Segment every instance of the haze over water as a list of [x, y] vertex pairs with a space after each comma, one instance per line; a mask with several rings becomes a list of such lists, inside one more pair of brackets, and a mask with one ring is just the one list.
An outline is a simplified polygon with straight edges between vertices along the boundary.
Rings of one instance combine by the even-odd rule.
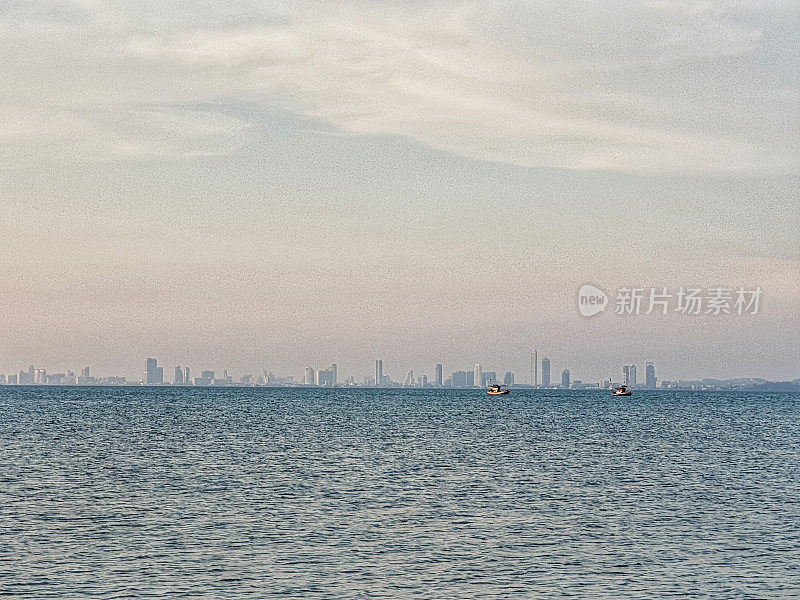
[[278, 598], [738, 598], [796, 598], [800, 591], [800, 394], [642, 392], [618, 400], [598, 391], [516, 391], [506, 398], [489, 398], [480, 390], [377, 390], [88, 388], [0, 388], [0, 594], [21, 598]]

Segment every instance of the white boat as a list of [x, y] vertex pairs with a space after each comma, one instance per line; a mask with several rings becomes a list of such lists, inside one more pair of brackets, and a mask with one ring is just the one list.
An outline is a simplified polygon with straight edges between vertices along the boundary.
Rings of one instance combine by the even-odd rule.
[[510, 391], [507, 385], [503, 387], [503, 386], [496, 384], [492, 384], [488, 386], [487, 395], [506, 395], [510, 393]]

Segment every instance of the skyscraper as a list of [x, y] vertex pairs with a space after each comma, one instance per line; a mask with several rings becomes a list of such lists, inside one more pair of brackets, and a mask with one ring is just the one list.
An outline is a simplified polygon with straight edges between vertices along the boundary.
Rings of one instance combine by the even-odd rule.
[[336, 365], [332, 365], [328, 370], [321, 369], [316, 372], [315, 377], [315, 384], [318, 386], [324, 386], [331, 387], [335, 385], [336, 381], [336, 371], [335, 369]]
[[550, 372], [551, 364], [549, 358], [542, 358], [542, 387], [550, 387]]
[[330, 366], [329, 371], [333, 373], [332, 380], [332, 385], [337, 385], [338, 381], [338, 366], [335, 362]]
[[[163, 383], [163, 367], [159, 367], [157, 364], [157, 360], [153, 358], [147, 358], [145, 366], [145, 384], [159, 384]], [[88, 378], [88, 367], [85, 371]]]
[[464, 387], [466, 384], [466, 372], [462, 371], [457, 371], [452, 373], [449, 379], [452, 387]]
[[435, 383], [436, 387], [442, 387], [443, 383], [443, 366], [441, 363], [436, 365], [435, 374]]
[[455, 371], [451, 376], [452, 387], [471, 387], [474, 380], [474, 372], [459, 371]]
[[481, 387], [484, 383], [482, 364], [479, 363], [474, 366], [474, 376], [473, 385], [476, 387]]
[[635, 387], [637, 384], [636, 368], [635, 365], [624, 365], [623, 368], [623, 372], [624, 384], [629, 387]]
[[182, 385], [184, 382], [184, 374], [183, 370], [180, 366], [176, 366], [174, 373], [174, 385]]
[[647, 389], [655, 389], [657, 383], [654, 364], [651, 362], [647, 362], [646, 365], [646, 385], [645, 383]]
[[383, 384], [383, 364], [382, 359], [377, 359], [375, 367], [375, 386], [380, 388]]
[[561, 386], [561, 387], [565, 389], [569, 389], [570, 387], [570, 371], [565, 369], [562, 373]]
[[19, 385], [33, 385], [35, 380], [35, 376], [33, 367], [31, 366], [28, 372], [20, 370], [18, 377], [18, 381]]
[[183, 380], [185, 385], [190, 385], [191, 383], [190, 375], [190, 371], [189, 367], [185, 367], [184, 372]]
[[506, 385], [513, 385], [514, 383], [514, 376], [513, 372], [506, 372], [505, 374], [503, 383]]
[[145, 383], [152, 383], [152, 378], [154, 377], [155, 371], [157, 367], [157, 360], [152, 358], [146, 358], [145, 365]]
[[534, 386], [538, 386], [538, 351], [534, 349], [532, 356], [532, 365], [531, 384]]
[[315, 385], [315, 373], [314, 369], [309, 366], [305, 368], [303, 381], [304, 385]]

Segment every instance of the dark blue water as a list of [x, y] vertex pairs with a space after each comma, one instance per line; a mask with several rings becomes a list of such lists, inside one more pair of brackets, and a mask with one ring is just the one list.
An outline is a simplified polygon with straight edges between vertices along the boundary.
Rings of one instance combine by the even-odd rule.
[[477, 391], [426, 391], [116, 388], [0, 388], [0, 594], [21, 598], [586, 598], [800, 598], [800, 394], [651, 392], [617, 400], [601, 392], [519, 392], [492, 399]]

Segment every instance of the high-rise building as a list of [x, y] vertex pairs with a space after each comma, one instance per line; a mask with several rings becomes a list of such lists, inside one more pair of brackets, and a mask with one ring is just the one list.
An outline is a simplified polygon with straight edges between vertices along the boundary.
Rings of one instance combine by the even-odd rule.
[[157, 360], [153, 358], [146, 358], [145, 365], [145, 383], [150, 384], [155, 375], [155, 371], [157, 367]]
[[636, 368], [635, 365], [624, 365], [623, 368], [623, 374], [624, 384], [629, 387], [635, 387], [637, 384]]
[[[83, 385], [90, 385], [96, 383], [95, 379], [90, 376], [90, 368], [87, 366], [82, 369], [80, 375], [77, 379], [78, 384]], [[163, 368], [159, 367], [156, 367], [155, 372], [156, 383], [163, 383]]]
[[303, 381], [304, 385], [315, 385], [315, 373], [314, 369], [309, 366], [305, 368]]
[[569, 389], [570, 387], [570, 371], [565, 369], [562, 373], [561, 386], [561, 387], [565, 389]]
[[190, 371], [189, 367], [185, 367], [184, 372], [183, 380], [186, 385], [189, 385], [191, 382], [190, 375]]
[[647, 389], [655, 389], [657, 383], [655, 369], [653, 362], [646, 362], [646, 372], [645, 374], [646, 378], [646, 382], [645, 384]]
[[497, 373], [495, 372], [487, 372], [482, 373], [482, 385], [486, 385], [490, 383], [490, 382], [495, 384], [498, 382]]
[[436, 365], [435, 374], [435, 383], [436, 387], [442, 387], [443, 383], [443, 365], [440, 363]]
[[335, 363], [333, 363], [328, 370], [332, 372], [332, 385], [337, 385], [338, 381], [338, 365]]
[[550, 374], [551, 364], [549, 358], [542, 358], [542, 387], [549, 388], [551, 384], [550, 379]]
[[[159, 384], [163, 383], [163, 367], [159, 367], [157, 364], [157, 360], [153, 358], [147, 358], [145, 366], [145, 384]], [[88, 366], [82, 371], [82, 379], [88, 380], [89, 376]]]
[[514, 374], [511, 372], [506, 372], [504, 378], [504, 382], [503, 380], [504, 385], [513, 385], [514, 383]]
[[473, 386], [479, 387], [484, 385], [484, 380], [483, 375], [482, 364], [479, 363], [474, 366], [474, 375]]
[[474, 375], [474, 372], [460, 371], [455, 371], [451, 376], [452, 387], [471, 387]]
[[407, 374], [404, 380], [403, 385], [405, 387], [409, 387], [413, 386], [415, 382], [414, 378], [414, 374], [413, 370], [410, 370]]
[[531, 384], [534, 386], [538, 386], [538, 351], [534, 349], [532, 356], [532, 363]]
[[331, 387], [335, 385], [336, 373], [333, 364], [332, 368], [326, 370], [322, 369], [317, 371], [315, 377], [315, 384], [318, 386], [324, 386]]
[[382, 359], [377, 359], [375, 366], [375, 387], [383, 387], [383, 364]]
[[18, 381], [19, 385], [33, 385], [35, 382], [35, 371], [33, 366], [30, 366], [28, 371], [20, 371], [18, 375]]
[[213, 385], [215, 379], [215, 375], [214, 371], [206, 370], [201, 372], [201, 377], [194, 377], [194, 386], [208, 386]]
[[184, 382], [184, 374], [183, 370], [180, 366], [176, 366], [174, 373], [174, 385], [182, 385]]

